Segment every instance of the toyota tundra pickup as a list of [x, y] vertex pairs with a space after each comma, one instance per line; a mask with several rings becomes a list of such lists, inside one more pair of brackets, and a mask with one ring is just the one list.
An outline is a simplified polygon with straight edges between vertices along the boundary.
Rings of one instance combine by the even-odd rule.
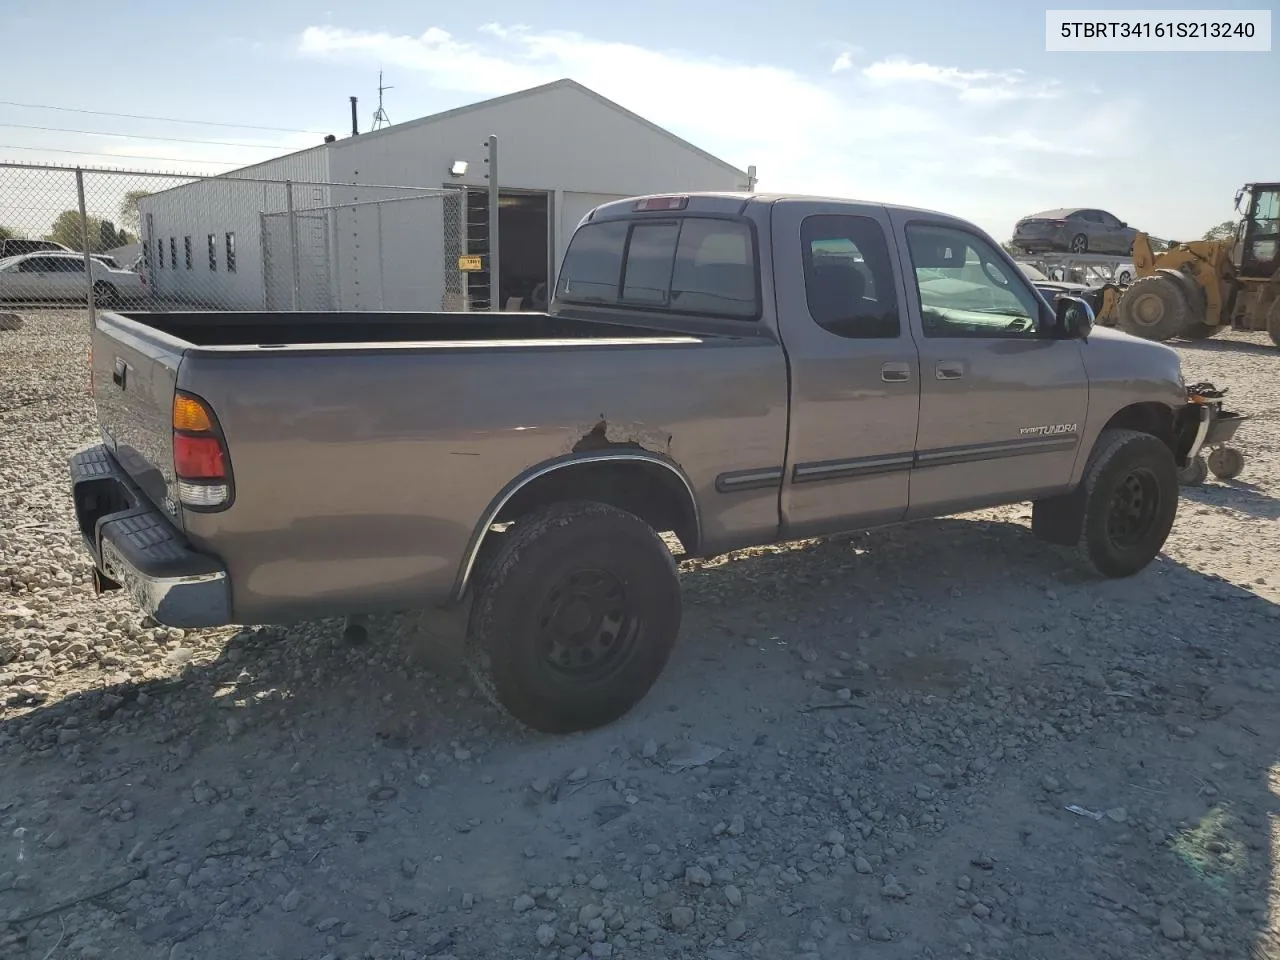
[[99, 590], [122, 588], [157, 622], [183, 627], [273, 623], [433, 607], [462, 612], [469, 666], [480, 688], [519, 721], [549, 733], [587, 729], [616, 720], [644, 696], [666, 665], [682, 620], [676, 560], [1030, 500], [1035, 536], [1076, 550], [1103, 577], [1138, 573], [1161, 551], [1178, 509], [1178, 469], [1191, 464], [1209, 435], [1207, 410], [1189, 403], [1174, 350], [1093, 325], [1088, 304], [1068, 297], [1050, 306], [999, 244], [970, 223], [933, 211], [835, 199], [743, 193], [637, 197], [596, 207], [575, 229], [545, 313], [98, 313], [92, 331], [92, 377], [102, 442], [74, 453], [70, 466], [73, 501]]

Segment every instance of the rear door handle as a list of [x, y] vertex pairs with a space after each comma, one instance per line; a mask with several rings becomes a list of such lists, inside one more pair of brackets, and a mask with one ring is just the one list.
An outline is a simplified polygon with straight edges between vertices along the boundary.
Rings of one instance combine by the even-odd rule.
[[122, 389], [126, 389], [127, 367], [127, 363], [118, 357], [115, 361], [112, 377], [113, 383]]
[[936, 364], [935, 372], [936, 378], [940, 380], [951, 380], [963, 378], [964, 372], [962, 363], [958, 361], [941, 361]]
[[909, 364], [902, 362], [888, 362], [883, 365], [881, 369], [881, 380], [887, 382], [904, 382], [909, 380], [911, 376], [910, 368]]

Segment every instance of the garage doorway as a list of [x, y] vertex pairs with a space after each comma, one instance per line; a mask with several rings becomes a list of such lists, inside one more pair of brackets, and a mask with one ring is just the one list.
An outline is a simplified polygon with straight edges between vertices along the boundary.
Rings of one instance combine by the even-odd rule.
[[[499, 210], [500, 276], [497, 284], [498, 304], [502, 310], [542, 310], [546, 307], [548, 280], [552, 273], [551, 195], [546, 191], [503, 190], [499, 193]], [[485, 269], [464, 274], [467, 302], [471, 310], [486, 311], [490, 309], [491, 286], [489, 272], [489, 211], [487, 190], [461, 187], [465, 194], [464, 253], [483, 257]]]

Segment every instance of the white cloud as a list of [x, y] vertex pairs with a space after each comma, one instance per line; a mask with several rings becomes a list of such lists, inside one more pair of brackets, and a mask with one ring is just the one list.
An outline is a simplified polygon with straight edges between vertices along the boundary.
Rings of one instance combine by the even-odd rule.
[[1081, 164], [1080, 157], [1104, 152], [1123, 140], [1132, 114], [1117, 110], [1107, 115], [1105, 136], [1098, 136], [1097, 100], [1013, 70], [968, 70], [901, 59], [881, 59], [855, 71], [851, 53], [839, 52], [827, 74], [809, 75], [781, 67], [598, 39], [575, 32], [488, 23], [467, 39], [434, 26], [415, 36], [314, 25], [303, 32], [297, 49], [303, 56], [413, 71], [422, 78], [424, 91], [458, 95], [430, 105], [434, 110], [570, 77], [740, 167], [758, 165], [761, 189], [836, 194], [944, 209], [974, 219], [991, 231], [1004, 234], [1023, 209], [1051, 205], [1061, 190], [1084, 193], [1105, 183], [1107, 175], [1095, 164]]
[[863, 68], [862, 75], [875, 86], [882, 88], [897, 84], [929, 84], [957, 91], [962, 100], [981, 102], [1054, 99], [1063, 95], [1060, 86], [1054, 81], [1034, 83], [1028, 82], [1023, 71], [964, 70], [899, 59], [886, 59]]

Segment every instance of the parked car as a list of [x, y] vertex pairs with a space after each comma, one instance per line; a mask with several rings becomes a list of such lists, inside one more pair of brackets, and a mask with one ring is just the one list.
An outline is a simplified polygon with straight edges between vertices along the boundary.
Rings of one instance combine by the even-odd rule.
[[1059, 295], [1086, 297], [1093, 293], [1094, 288], [1085, 283], [1055, 280], [1031, 264], [1019, 262], [1018, 266], [1031, 283], [1052, 302]]
[[0, 260], [24, 254], [46, 251], [63, 252], [74, 252], [63, 244], [47, 240], [20, 238], [0, 239]]
[[619, 718], [644, 696], [666, 665], [682, 620], [680, 585], [667, 533], [691, 557], [1032, 500], [1032, 532], [1046, 542], [1077, 548], [1102, 576], [1127, 577], [1149, 565], [1167, 539], [1178, 507], [1177, 469], [1196, 460], [1203, 409], [1188, 402], [1175, 350], [1093, 324], [1087, 304], [1062, 296], [1052, 308], [999, 245], [973, 224], [938, 213], [861, 202], [747, 194], [699, 194], [619, 200], [595, 208], [574, 231], [546, 314], [99, 312], [92, 333], [92, 384], [102, 440], [70, 458], [71, 497], [100, 591], [121, 588], [159, 623], [182, 627], [273, 623], [432, 606], [466, 634], [466, 659], [479, 688], [524, 724], [551, 733], [588, 729]]
[[1062, 251], [1080, 254], [1090, 253], [1130, 255], [1137, 230], [1106, 211], [1090, 208], [1059, 208], [1030, 215], [1016, 222], [1012, 243], [1028, 253]]
[[[0, 300], [30, 301], [88, 300], [84, 255], [77, 253], [45, 252], [21, 255], [0, 260]], [[147, 292], [145, 278], [135, 273], [110, 267], [96, 259], [92, 260], [94, 301], [99, 307], [141, 302]]]

